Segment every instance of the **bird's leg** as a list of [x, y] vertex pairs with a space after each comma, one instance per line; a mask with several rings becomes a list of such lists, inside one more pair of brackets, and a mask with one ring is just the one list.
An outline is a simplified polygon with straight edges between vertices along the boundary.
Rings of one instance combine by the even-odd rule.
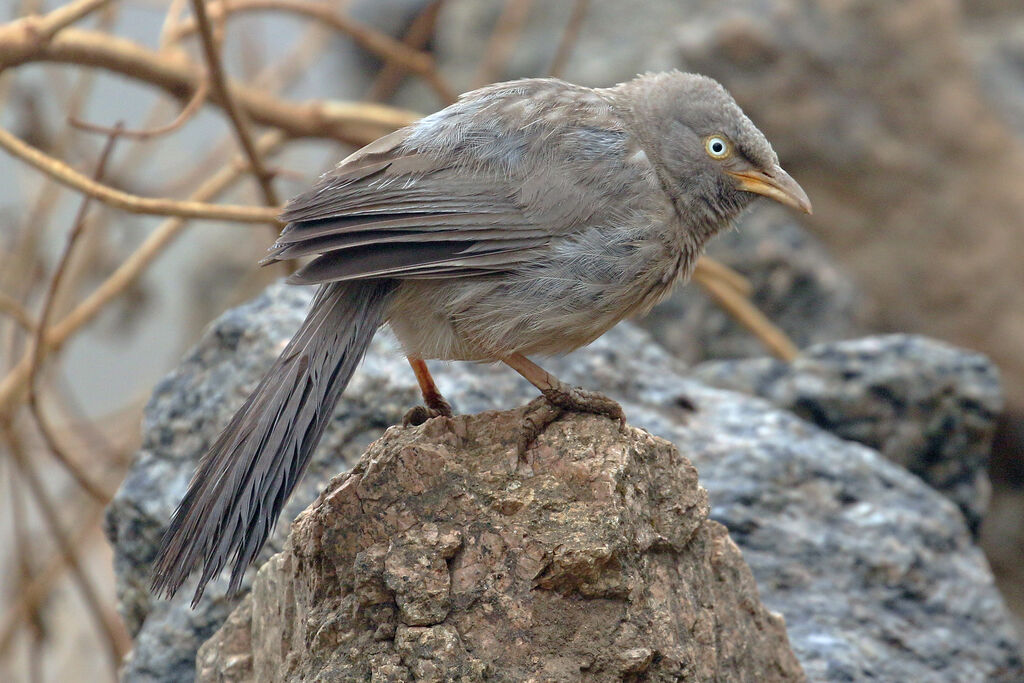
[[521, 445], [521, 454], [532, 443], [534, 439], [567, 410], [603, 415], [619, 422], [620, 428], [625, 428], [626, 418], [620, 405], [605, 395], [565, 384], [521, 354], [514, 354], [501, 359], [541, 391], [542, 396], [528, 404], [525, 419], [524, 441]]
[[440, 416], [451, 417], [453, 413], [450, 405], [440, 393], [432, 377], [424, 360], [416, 356], [408, 356], [408, 360], [415, 374], [426, 406], [417, 406], [409, 410], [403, 418], [403, 426], [418, 425], [431, 418]]

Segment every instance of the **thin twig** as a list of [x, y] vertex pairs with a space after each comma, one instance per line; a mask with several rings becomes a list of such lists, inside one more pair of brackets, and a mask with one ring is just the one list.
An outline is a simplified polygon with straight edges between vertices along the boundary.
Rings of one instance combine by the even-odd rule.
[[476, 82], [479, 87], [493, 82], [501, 76], [514, 50], [520, 35], [525, 25], [534, 0], [507, 0], [497, 20], [476, 77]]
[[[414, 19], [402, 39], [402, 43], [412, 49], [421, 50], [425, 47], [435, 30], [436, 22], [444, 0], [435, 0], [427, 5]], [[377, 75], [366, 97], [369, 101], [382, 101], [387, 99], [392, 95], [407, 73], [407, 69], [393, 59], [385, 57], [385, 61]]]
[[65, 185], [114, 207], [133, 213], [254, 223], [276, 221], [277, 209], [251, 206], [215, 205], [200, 202], [141, 197], [121, 191], [98, 182], [76, 171], [63, 162], [48, 155], [22, 141], [5, 129], [0, 128], [0, 145], [14, 156], [28, 163]]
[[[24, 517], [24, 499], [16, 477], [12, 471], [8, 478], [10, 487], [9, 500], [18, 570], [20, 575], [18, 581], [18, 595], [32, 583], [35, 576], [33, 569], [33, 544], [28, 541], [28, 533]], [[29, 679], [34, 683], [42, 680], [39, 669], [40, 663], [40, 645], [45, 633], [45, 624], [37, 602], [25, 614], [24, 623], [28, 625], [29, 652], [28, 657]]]
[[692, 275], [693, 280], [702, 284], [708, 279], [713, 279], [721, 281], [742, 296], [749, 298], [753, 293], [753, 287], [749, 280], [740, 273], [711, 257], [705, 255], [700, 257]]
[[[182, 100], [188, 99], [201, 84], [204, 72], [182, 52], [159, 53], [126, 39], [106, 33], [66, 28], [47, 42], [40, 42], [32, 35], [13, 29], [11, 24], [0, 25], [0, 70], [32, 62], [54, 62], [98, 68], [155, 86]], [[380, 104], [319, 101], [296, 103], [285, 101], [258, 89], [242, 85], [232, 85], [231, 90], [237, 102], [254, 123], [281, 129], [291, 137], [325, 137], [362, 146], [420, 117], [415, 113]], [[207, 101], [220, 107], [224, 104], [212, 91]]]
[[25, 331], [31, 333], [35, 331], [37, 323], [33, 319], [30, 313], [14, 298], [0, 291], [0, 313], [7, 314]]
[[213, 28], [207, 13], [205, 0], [192, 0], [192, 6], [207, 66], [207, 72], [211, 90], [220, 101], [232, 124], [234, 132], [241, 148], [260, 187], [266, 206], [275, 207], [280, 203], [273, 185], [273, 176], [264, 163], [255, 145], [251, 130], [251, 125], [248, 115], [239, 107], [225, 75], [218, 48], [215, 40]]
[[548, 69], [548, 76], [557, 78], [561, 77], [578, 38], [579, 32], [589, 6], [589, 0], [575, 0], [570, 17], [564, 30], [555, 55]]
[[30, 494], [36, 502], [50, 533], [71, 570], [73, 579], [101, 633], [108, 653], [112, 669], [113, 678], [116, 682], [118, 669], [125, 653], [121, 646], [121, 640], [118, 636], [116, 627], [110, 622], [94, 587], [85, 571], [77, 554], [76, 548], [69, 542], [61, 525], [56, 509], [24, 451], [22, 445], [11, 424], [6, 422], [0, 424], [9, 447], [10, 454]]
[[180, 30], [184, 9], [189, 0], [171, 0], [164, 19], [159, 36], [158, 44], [161, 52], [168, 48], [176, 42], [180, 36]]
[[[439, 75], [433, 58], [428, 54], [397, 40], [390, 36], [337, 11], [328, 4], [306, 0], [231, 0], [231, 3], [221, 2], [209, 8], [208, 13], [211, 19], [252, 11], [284, 11], [308, 17], [352, 38], [355, 43], [367, 51], [397, 64], [421, 76], [447, 104], [454, 100], [456, 94]], [[198, 14], [194, 22], [185, 21], [178, 25], [178, 34], [171, 39], [176, 40], [198, 29]]]
[[[193, 117], [200, 109], [204, 103], [209, 92], [209, 80], [204, 80], [193, 94], [191, 98], [172, 121], [162, 126], [139, 129], [124, 129], [116, 134], [121, 137], [144, 140], [166, 135], [179, 129]], [[74, 116], [68, 115], [68, 122], [75, 128], [89, 132], [107, 135], [113, 134], [117, 127], [108, 127], [83, 121]]]
[[29, 16], [16, 20], [15, 24], [19, 25], [20, 30], [34, 33], [37, 39], [43, 41], [48, 41], [61, 30], [108, 4], [112, 0], [78, 0], [57, 8], [43, 16]]
[[[27, 276], [37, 263], [37, 246], [43, 239], [50, 215], [59, 204], [58, 199], [62, 189], [60, 185], [47, 178], [44, 182], [22, 224], [16, 249], [22, 257], [16, 257], [3, 265], [3, 275], [0, 279], [0, 286], [18, 296], [26, 295], [31, 289], [32, 279]], [[96, 80], [96, 72], [88, 71], [81, 74], [61, 107], [72, 116], [78, 116], [89, 98]], [[64, 128], [49, 147], [53, 155], [64, 156], [71, 147], [74, 135], [70, 128]], [[108, 4], [99, 17], [98, 27], [108, 31], [115, 22], [117, 5]], [[27, 1], [23, 9], [27, 11], [34, 11]]]
[[[36, 573], [35, 578], [20, 590], [17, 599], [5, 613], [0, 623], [0, 657], [4, 656], [11, 645], [22, 621], [37, 609], [52, 591], [55, 583], [61, 578], [68, 567], [65, 555], [57, 551], [43, 567], [42, 571]], [[95, 529], [103, 514], [104, 506], [90, 501], [86, 509], [73, 516], [77, 520], [81, 520], [80, 524], [71, 535], [72, 545], [77, 548], [83, 547], [86, 539]], [[11, 482], [16, 481], [12, 475]]]
[[[110, 495], [91, 480], [65, 451], [56, 437], [40, 405], [37, 382], [50, 316], [68, 264], [75, 250], [75, 246], [83, 232], [91, 198], [87, 196], [82, 199], [69, 236], [50, 280], [41, 311], [39, 321], [30, 350], [29, 376], [27, 380], [28, 404], [48, 448], [60, 464], [72, 477], [80, 487], [99, 502], [104, 503], [110, 499]], [[93, 179], [100, 180], [104, 174], [107, 163], [115, 145], [119, 131], [115, 130], [108, 140], [99, 157]]]
[[791, 361], [798, 355], [799, 349], [786, 334], [771, 322], [750, 300], [739, 293], [724, 281], [716, 278], [705, 278], [701, 283], [704, 288], [719, 305], [750, 331], [775, 355], [782, 360]]
[[[58, 323], [54, 324], [47, 334], [41, 352], [47, 353], [60, 348], [76, 331], [89, 322], [110, 302], [134, 282], [158, 255], [162, 253], [187, 224], [186, 220], [177, 217], [169, 219], [156, 228], [143, 242], [110, 276]], [[14, 367], [0, 382], [0, 416], [7, 414], [15, 404], [24, 389], [30, 367], [31, 357], [26, 353]], [[243, 160], [237, 159], [210, 178], [191, 195], [194, 201], [205, 201], [214, 198], [240, 178], [246, 168]], [[268, 154], [284, 142], [284, 136], [276, 132], [264, 134], [258, 144], [263, 153]]]

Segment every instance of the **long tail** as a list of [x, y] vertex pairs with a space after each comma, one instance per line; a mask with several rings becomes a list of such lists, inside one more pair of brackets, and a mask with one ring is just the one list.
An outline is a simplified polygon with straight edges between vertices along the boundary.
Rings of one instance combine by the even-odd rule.
[[204, 565], [193, 601], [195, 607], [207, 583], [219, 573], [230, 558], [233, 563], [229, 591], [237, 591], [244, 572], [262, 548], [285, 503], [303, 473], [341, 395], [382, 321], [394, 284], [388, 280], [323, 284], [315, 297], [307, 318], [271, 369], [234, 416], [202, 460], [163, 537], [154, 570], [152, 586], [154, 593], [173, 596], [197, 564]]

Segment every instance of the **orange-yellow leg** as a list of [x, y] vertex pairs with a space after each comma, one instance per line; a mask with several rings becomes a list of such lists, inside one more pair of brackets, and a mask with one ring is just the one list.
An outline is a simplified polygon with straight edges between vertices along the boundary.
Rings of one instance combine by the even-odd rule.
[[418, 425], [433, 417], [442, 416], [451, 417], [453, 413], [450, 405], [444, 398], [437, 387], [424, 360], [416, 356], [408, 356], [408, 360], [416, 377], [426, 406], [417, 406], [407, 412], [403, 420], [404, 425]]

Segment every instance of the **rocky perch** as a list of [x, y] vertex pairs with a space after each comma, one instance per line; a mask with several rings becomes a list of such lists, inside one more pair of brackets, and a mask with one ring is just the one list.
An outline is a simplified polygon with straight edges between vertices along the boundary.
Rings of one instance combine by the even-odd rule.
[[589, 679], [792, 681], [805, 678], [789, 646], [782, 618], [762, 606], [752, 574], [723, 526], [708, 519], [708, 500], [694, 467], [669, 443], [634, 428], [623, 434], [610, 420], [576, 414], [558, 422], [538, 439], [526, 462], [519, 462], [516, 446], [522, 411], [434, 419], [419, 428], [390, 428], [347, 474], [338, 476], [294, 524], [286, 547], [260, 570], [249, 597], [198, 654], [200, 681], [345, 680], [404, 681], [567, 681]]
[[[519, 434], [515, 411], [432, 421], [419, 428], [385, 430], [420, 398], [394, 337], [380, 334], [346, 392], [305, 477], [281, 517], [289, 521], [318, 499], [300, 519], [284, 553], [263, 566], [252, 599], [226, 599], [224, 579], [212, 583], [197, 610], [188, 608], [189, 585], [172, 601], [156, 601], [148, 594], [149, 572], [159, 537], [203, 452], [280, 350], [305, 313], [310, 292], [279, 286], [219, 319], [178, 368], [157, 386], [146, 412], [143, 447], [107, 515], [107, 530], [114, 546], [120, 608], [135, 644], [122, 680], [179, 682], [195, 679], [198, 649], [217, 632], [198, 660], [204, 676], [232, 681], [277, 670], [282, 677], [327, 680], [339, 666], [377, 667], [377, 680], [429, 679], [453, 665], [467, 681], [512, 671], [514, 677], [560, 680], [673, 679], [672, 666], [694, 680], [767, 680], [800, 674], [786, 653], [779, 612], [800, 667], [814, 681], [1024, 680], [1018, 636], [961, 512], [980, 473], [999, 385], [984, 358], [903, 338], [814, 348], [784, 373], [758, 362], [743, 371], [703, 369], [708, 380], [729, 376], [777, 403], [703, 385], [645, 333], [625, 323], [573, 355], [544, 363], [564, 381], [605, 392], [621, 402], [635, 430], [620, 436], [606, 419], [568, 415], [550, 427], [522, 467], [511, 450]], [[435, 378], [458, 412], [473, 414], [524, 405], [537, 392], [507, 368], [466, 364], [437, 364]], [[902, 463], [932, 463], [920, 473], [945, 488], [945, 496], [867, 443]], [[261, 564], [284, 547], [289, 525], [282, 522], [259, 560]], [[829, 410], [814, 425], [779, 405], [806, 413], [804, 397]], [[709, 523], [691, 464], [698, 469], [711, 506]], [[852, 365], [865, 369], [860, 380], [849, 377]], [[856, 405], [853, 421], [839, 419]]]

